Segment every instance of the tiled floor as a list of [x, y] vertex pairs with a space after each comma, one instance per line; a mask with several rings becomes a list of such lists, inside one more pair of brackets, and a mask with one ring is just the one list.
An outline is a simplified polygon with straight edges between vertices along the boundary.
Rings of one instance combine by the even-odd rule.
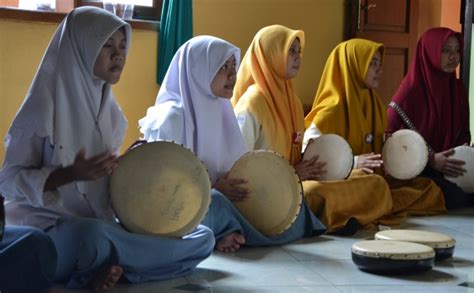
[[[241, 249], [238, 253], [228, 254], [216, 253], [200, 264], [197, 270], [189, 276], [169, 281], [136, 285], [119, 285], [112, 292], [130, 293], [165, 292], [322, 292], [465, 292], [474, 293], [474, 207], [447, 215], [428, 217], [418, 217], [406, 219], [399, 228], [410, 228], [441, 232], [454, 237], [457, 242], [453, 258], [442, 262], [436, 262], [433, 270], [421, 274], [405, 276], [385, 276], [369, 274], [358, 270], [351, 260], [351, 246], [356, 241], [372, 238], [375, 231], [361, 231], [351, 237], [321, 236], [278, 247]], [[66, 291], [71, 293], [80, 291]]]

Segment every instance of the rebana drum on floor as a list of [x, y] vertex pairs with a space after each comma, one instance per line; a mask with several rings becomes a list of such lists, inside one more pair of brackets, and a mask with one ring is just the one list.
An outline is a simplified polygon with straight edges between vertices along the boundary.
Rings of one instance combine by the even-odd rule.
[[454, 148], [455, 152], [450, 158], [461, 160], [466, 163], [462, 166], [467, 172], [462, 175], [463, 176], [455, 177], [445, 176], [446, 179], [454, 183], [460, 187], [464, 192], [469, 194], [474, 193], [474, 148], [469, 146], [459, 146]]
[[456, 241], [451, 237], [447, 235], [440, 233], [427, 231], [394, 229], [395, 230], [389, 230], [381, 231], [376, 233], [374, 238], [377, 240], [392, 240], [410, 242], [422, 244], [429, 246], [434, 249], [436, 256], [436, 260], [440, 260], [452, 257], [454, 250]]
[[340, 136], [335, 134], [325, 134], [315, 138], [312, 142], [308, 144], [303, 156], [303, 160], [309, 160], [318, 154], [319, 160], [326, 163], [325, 167], [326, 173], [321, 175], [319, 180], [323, 181], [334, 180], [342, 180], [348, 178], [352, 170], [354, 160], [352, 150], [348, 142]]
[[295, 170], [284, 157], [272, 151], [258, 150], [244, 154], [240, 159], [235, 162], [228, 175], [229, 179], [243, 179], [248, 182], [244, 186], [249, 189], [250, 193], [247, 199], [241, 202], [234, 202], [235, 206], [246, 219], [250, 223], [258, 230], [262, 233], [268, 236], [272, 236], [280, 234], [289, 228], [295, 220], [300, 211], [303, 195], [302, 186], [298, 176]]
[[398, 241], [378, 240], [368, 240], [354, 243], [352, 246], [352, 259], [358, 268], [367, 272], [383, 274], [408, 274], [430, 270], [434, 266], [435, 252], [431, 247], [416, 243]]
[[393, 177], [402, 180], [411, 179], [419, 175], [425, 167], [428, 161], [428, 147], [422, 136], [415, 131], [406, 129], [395, 131], [385, 142], [382, 151], [382, 158], [385, 170]]
[[119, 159], [117, 168], [113, 172], [110, 185], [111, 203], [118, 219], [125, 228], [134, 233], [151, 234], [172, 237], [180, 237], [192, 231], [203, 219], [208, 209], [211, 199], [210, 193], [211, 185], [207, 169], [194, 153], [185, 147], [169, 141], [158, 141], [143, 144], [131, 150]]

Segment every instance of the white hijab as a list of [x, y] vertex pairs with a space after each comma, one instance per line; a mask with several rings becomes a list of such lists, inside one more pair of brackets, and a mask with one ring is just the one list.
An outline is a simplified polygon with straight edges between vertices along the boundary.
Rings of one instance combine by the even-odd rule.
[[230, 43], [218, 38], [210, 36], [198, 36], [183, 44], [173, 57], [157, 97], [155, 105], [147, 110], [147, 115], [139, 121], [140, 129], [147, 141], [164, 140], [171, 140], [184, 145], [194, 151], [207, 167], [213, 182], [228, 172], [235, 161], [241, 157], [247, 150], [229, 99], [221, 98], [214, 95], [211, 90], [211, 84], [217, 72], [233, 54], [235, 58], [237, 67], [240, 61], [240, 50]]
[[[127, 126], [127, 122], [111, 91], [111, 86], [93, 75], [93, 70], [96, 59], [103, 45], [115, 31], [124, 26], [128, 49], [131, 36], [130, 26], [118, 17], [102, 9], [91, 7], [83, 7], [73, 10], [60, 24], [48, 47], [27, 95], [8, 132], [5, 142], [7, 147], [9, 141], [22, 135], [30, 137], [34, 135], [48, 139], [53, 149], [52, 166], [67, 166], [73, 164], [76, 153], [84, 147], [87, 158], [105, 151], [117, 153], [124, 137]], [[108, 203], [108, 177], [96, 181], [76, 182], [77, 188], [89, 201], [97, 216], [107, 218], [111, 215]]]

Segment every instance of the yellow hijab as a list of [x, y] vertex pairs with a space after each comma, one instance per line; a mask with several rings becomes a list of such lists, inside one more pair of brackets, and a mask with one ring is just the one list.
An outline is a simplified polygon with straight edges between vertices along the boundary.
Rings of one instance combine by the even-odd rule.
[[256, 35], [242, 60], [240, 68], [237, 75], [237, 79], [232, 100], [236, 114], [248, 110], [262, 125], [263, 131], [271, 149], [281, 154], [294, 164], [301, 160], [301, 140], [304, 129], [304, 116], [302, 104], [295, 94], [291, 80], [285, 80], [290, 46], [297, 37], [300, 41], [301, 51], [304, 47], [304, 32], [299, 30], [293, 30], [281, 25], [273, 25], [261, 29]]
[[[305, 119], [306, 128], [314, 123], [322, 133], [335, 133], [345, 138], [351, 146], [355, 155], [373, 152], [381, 154], [384, 132], [387, 125], [386, 108], [374, 90], [367, 88], [364, 81], [371, 61], [376, 52], [380, 51], [383, 60], [384, 48], [382, 44], [362, 39], [352, 39], [341, 43], [334, 49], [327, 60], [311, 111]], [[374, 136], [370, 143], [370, 135]]]

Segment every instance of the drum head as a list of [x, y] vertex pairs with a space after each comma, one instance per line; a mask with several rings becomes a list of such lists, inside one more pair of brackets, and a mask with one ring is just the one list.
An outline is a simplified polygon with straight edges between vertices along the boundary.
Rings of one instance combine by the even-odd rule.
[[390, 240], [410, 242], [422, 244], [433, 248], [436, 254], [436, 259], [442, 259], [450, 257], [453, 255], [455, 244], [455, 240], [451, 237], [447, 235], [440, 233], [427, 231], [413, 230], [405, 230], [396, 229], [392, 230], [387, 230], [378, 232], [374, 235], [376, 240]]
[[352, 247], [352, 257], [353, 261], [361, 270], [378, 273], [397, 274], [406, 274], [429, 270], [433, 268], [435, 253], [431, 247], [425, 245], [414, 243], [398, 241], [372, 240], [355, 242]]
[[445, 176], [446, 179], [454, 183], [460, 187], [464, 192], [469, 194], [474, 193], [474, 148], [467, 146], [459, 146], [454, 148], [455, 152], [451, 158], [461, 160], [463, 160], [466, 164], [462, 166], [467, 172], [462, 175], [464, 176], [456, 177]]
[[272, 151], [258, 150], [247, 153], [237, 160], [228, 174], [228, 178], [235, 179], [245, 179], [247, 182], [245, 187], [249, 189], [250, 193], [247, 200], [240, 202], [233, 202], [242, 215], [258, 230], [262, 233], [268, 236], [272, 236], [280, 234], [290, 227], [298, 215], [302, 201], [302, 187], [298, 177], [294, 169], [285, 158]]
[[133, 149], [119, 159], [118, 165], [112, 175], [110, 189], [112, 206], [119, 220], [129, 231], [144, 234], [152, 234], [173, 237], [179, 237], [189, 233], [202, 221], [208, 209], [211, 199], [210, 195], [211, 185], [207, 170], [201, 161], [188, 149], [172, 142], [164, 141], [145, 143]]
[[354, 160], [352, 150], [350, 146], [346, 140], [340, 136], [335, 134], [324, 134], [314, 139], [314, 141], [309, 144], [304, 153], [303, 160], [309, 160], [319, 154], [319, 160], [326, 163], [325, 167], [326, 173], [320, 176], [320, 181], [337, 180], [342, 180], [347, 178], [352, 170]]
[[395, 178], [404, 180], [413, 178], [419, 175], [425, 167], [428, 161], [428, 148], [422, 136], [412, 130], [404, 129], [394, 132], [385, 142], [382, 151], [382, 158], [385, 169], [389, 174]]

